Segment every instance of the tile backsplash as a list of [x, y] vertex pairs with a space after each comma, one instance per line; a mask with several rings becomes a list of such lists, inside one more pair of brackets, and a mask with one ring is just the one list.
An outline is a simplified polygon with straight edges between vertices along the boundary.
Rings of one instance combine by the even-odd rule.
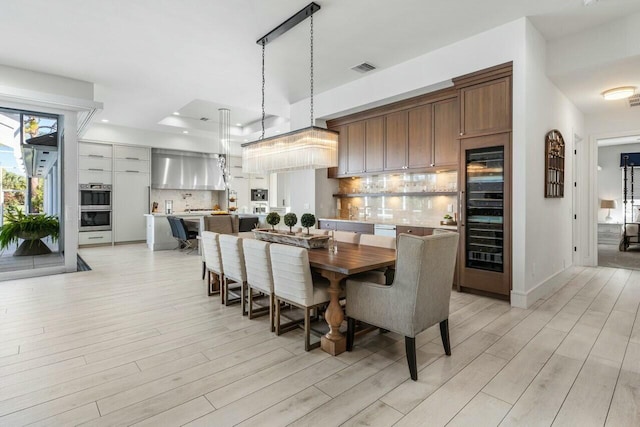
[[451, 192], [457, 193], [457, 172], [445, 172], [425, 174], [388, 174], [356, 178], [339, 179], [339, 194], [350, 195], [350, 197], [336, 197], [336, 217], [343, 219], [365, 220], [365, 214], [367, 220], [383, 222], [393, 222], [399, 224], [421, 225], [438, 223], [447, 214], [454, 216], [457, 211], [458, 197]]
[[158, 202], [158, 213], [164, 213], [165, 200], [173, 200], [173, 212], [183, 212], [189, 209], [212, 209], [215, 204], [220, 204], [220, 200], [224, 200], [224, 196], [225, 192], [221, 191], [195, 190], [177, 190], [151, 189], [151, 202]]

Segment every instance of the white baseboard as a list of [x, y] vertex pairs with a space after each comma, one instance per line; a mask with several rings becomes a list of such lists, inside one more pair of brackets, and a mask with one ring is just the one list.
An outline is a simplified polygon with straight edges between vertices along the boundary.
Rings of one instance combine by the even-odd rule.
[[511, 290], [511, 305], [514, 307], [522, 308], [526, 309], [530, 307], [538, 300], [542, 298], [545, 298], [554, 293], [568, 282], [570, 278], [576, 274], [574, 271], [574, 266], [571, 265], [546, 279], [528, 291], [524, 292]]

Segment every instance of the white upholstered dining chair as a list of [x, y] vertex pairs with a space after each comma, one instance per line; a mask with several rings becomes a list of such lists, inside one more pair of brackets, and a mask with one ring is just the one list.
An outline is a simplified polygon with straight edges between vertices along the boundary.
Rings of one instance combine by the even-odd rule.
[[[261, 315], [268, 314], [270, 319], [270, 330], [274, 332], [274, 317], [273, 309], [274, 303], [274, 286], [271, 262], [270, 247], [270, 243], [253, 239], [242, 239], [247, 280], [248, 308], [248, 315], [250, 320]], [[254, 309], [253, 294], [254, 289], [255, 290], [269, 297], [269, 306], [256, 310]]]
[[[381, 268], [379, 269], [373, 270], [357, 274], [350, 277], [350, 279], [365, 282], [371, 282], [383, 285], [389, 284], [393, 281], [394, 273], [394, 268]], [[372, 246], [396, 250], [396, 237], [384, 236], [368, 234], [361, 234], [360, 239], [360, 246]]]
[[347, 243], [357, 244], [359, 243], [360, 235], [361, 234], [353, 232], [347, 231], [334, 231], [334, 238], [336, 242], [340, 242]]
[[319, 342], [311, 346], [310, 339], [310, 311], [327, 304], [330, 299], [328, 291], [329, 281], [321, 277], [312, 276], [309, 261], [307, 249], [279, 244], [271, 244], [270, 249], [274, 284], [275, 324], [276, 335], [278, 335], [296, 325], [294, 322], [284, 325], [280, 323], [281, 302], [287, 303], [300, 308], [304, 310], [305, 352], [319, 346]]
[[[222, 234], [219, 238], [222, 261], [224, 272], [224, 278], [222, 290], [224, 294], [224, 301], [226, 305], [240, 301], [242, 309], [242, 314], [246, 316], [246, 303], [245, 294], [247, 278], [243, 250], [242, 239], [232, 235]], [[240, 298], [230, 299], [229, 296], [231, 290], [240, 290]]]
[[219, 235], [220, 234], [208, 231], [203, 231], [201, 234], [201, 248], [204, 262], [206, 269], [207, 277], [208, 295], [211, 296], [218, 293], [221, 293], [221, 288], [223, 281], [223, 273], [222, 262], [219, 244]]
[[347, 280], [347, 303], [346, 310], [348, 327], [347, 340], [347, 350], [351, 351], [353, 346], [355, 323], [356, 319], [372, 325], [404, 335], [405, 339], [406, 355], [411, 377], [414, 381], [418, 378], [414, 336], [431, 326], [439, 323], [442, 340], [446, 355], [451, 355], [448, 324], [450, 297], [458, 244], [459, 235], [455, 232], [447, 232], [442, 234], [420, 237], [401, 233], [398, 241], [397, 272], [393, 282], [390, 286]]

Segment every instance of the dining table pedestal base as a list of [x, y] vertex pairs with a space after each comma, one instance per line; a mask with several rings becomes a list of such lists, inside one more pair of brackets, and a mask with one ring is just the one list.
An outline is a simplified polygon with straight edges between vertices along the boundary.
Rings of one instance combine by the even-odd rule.
[[342, 291], [340, 284], [341, 280], [348, 276], [337, 272], [322, 270], [319, 273], [324, 277], [329, 280], [330, 284], [329, 290], [330, 298], [330, 303], [325, 313], [325, 317], [330, 329], [328, 333], [321, 337], [321, 346], [322, 350], [334, 356], [338, 355], [346, 351], [346, 337], [341, 333], [339, 329], [344, 319], [344, 313], [339, 301], [340, 295]]

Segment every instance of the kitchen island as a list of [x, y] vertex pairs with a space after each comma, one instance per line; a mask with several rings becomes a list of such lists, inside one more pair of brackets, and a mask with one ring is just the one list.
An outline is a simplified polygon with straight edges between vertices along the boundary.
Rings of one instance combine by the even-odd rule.
[[[197, 226], [198, 234], [205, 229], [205, 217], [212, 216], [213, 211], [193, 211], [191, 212], [177, 212], [171, 215], [160, 213], [145, 214], [147, 231], [146, 240], [148, 248], [154, 251], [175, 249], [177, 245], [176, 239], [173, 237], [166, 216], [176, 216], [193, 223]], [[259, 217], [260, 223], [264, 223], [266, 215], [240, 214], [227, 215], [220, 215], [239, 219], [245, 217]]]

